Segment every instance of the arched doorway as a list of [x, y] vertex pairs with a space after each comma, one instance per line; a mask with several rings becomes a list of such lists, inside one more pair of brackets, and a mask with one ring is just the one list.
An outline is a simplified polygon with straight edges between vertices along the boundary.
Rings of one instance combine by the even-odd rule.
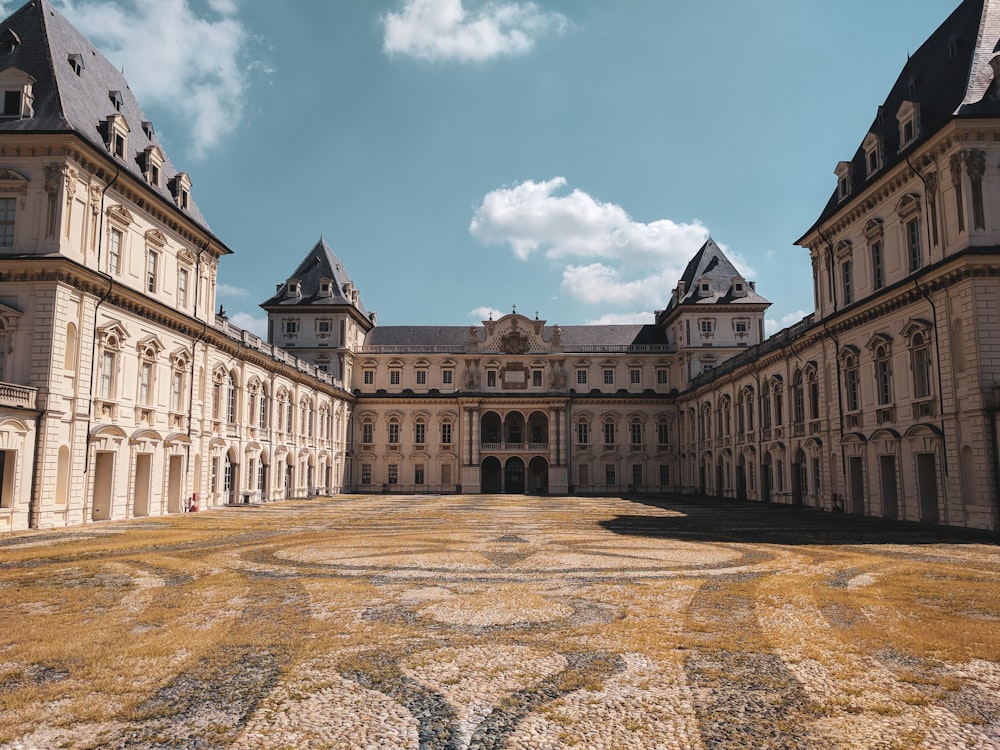
[[525, 491], [525, 466], [524, 461], [519, 457], [515, 456], [508, 459], [504, 468], [504, 492], [511, 494], [523, 494]]
[[800, 448], [796, 450], [794, 461], [792, 465], [791, 486], [793, 507], [802, 507], [804, 494], [807, 490], [807, 467], [806, 463], [807, 459], [803, 450]]
[[503, 491], [503, 474], [500, 462], [496, 457], [491, 456], [486, 458], [482, 461], [481, 468], [481, 492], [489, 494], [497, 494]]
[[747, 485], [746, 462], [745, 455], [741, 452], [738, 456], [736, 468], [736, 496], [738, 500], [747, 500]]
[[544, 457], [536, 456], [529, 461], [528, 470], [528, 492], [532, 494], [547, 494], [548, 490], [548, 463]]

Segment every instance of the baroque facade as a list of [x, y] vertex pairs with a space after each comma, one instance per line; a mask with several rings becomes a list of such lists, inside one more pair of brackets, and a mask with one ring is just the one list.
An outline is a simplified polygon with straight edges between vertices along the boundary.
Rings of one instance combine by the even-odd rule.
[[1000, 297], [1000, 59], [1000, 2], [966, 0], [909, 59], [856, 152], [836, 166], [836, 189], [815, 223], [798, 242], [812, 257], [815, 311], [797, 325], [764, 339], [765, 300], [710, 238], [690, 261], [665, 308], [644, 325], [560, 326], [514, 312], [475, 326], [381, 326], [339, 259], [322, 238], [262, 306], [270, 320], [267, 341], [234, 327], [215, 310], [216, 268], [231, 251], [212, 231], [196, 205], [191, 177], [173, 166], [121, 74], [45, 0], [34, 0], [0, 24], [0, 81], [5, 93], [0, 132], [0, 531], [180, 512], [191, 507], [350, 491], [536, 493], [696, 493], [994, 530], [1000, 525], [997, 432], [1000, 403], [1000, 347], [994, 343]]

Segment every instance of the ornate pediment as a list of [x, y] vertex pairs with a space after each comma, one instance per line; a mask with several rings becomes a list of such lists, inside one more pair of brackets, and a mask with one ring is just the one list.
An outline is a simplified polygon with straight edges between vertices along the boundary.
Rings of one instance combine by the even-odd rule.
[[530, 319], [512, 312], [496, 321], [484, 321], [486, 332], [486, 339], [478, 347], [480, 351], [505, 354], [522, 355], [531, 352], [545, 352], [549, 350], [549, 345], [542, 337], [545, 321]]

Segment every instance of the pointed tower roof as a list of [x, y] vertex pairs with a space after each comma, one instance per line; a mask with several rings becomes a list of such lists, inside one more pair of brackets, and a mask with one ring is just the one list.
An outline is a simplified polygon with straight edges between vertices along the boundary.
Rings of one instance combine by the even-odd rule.
[[[149, 189], [210, 233], [208, 224], [196, 204], [190, 198], [184, 207], [171, 190], [177, 179], [184, 180], [186, 176], [175, 168], [159, 143], [152, 125], [141, 109], [123, 74], [47, 0], [31, 0], [0, 23], [0, 73], [14, 68], [31, 77], [33, 100], [30, 116], [0, 118], [0, 135], [19, 133], [73, 133], [104, 152], [116, 165], [144, 182], [143, 161], [150, 148], [159, 147], [162, 158], [160, 185], [146, 184]], [[128, 131], [125, 159], [118, 159], [109, 152], [103, 129], [112, 115], [123, 117]], [[219, 242], [225, 252], [232, 252]]]
[[[882, 161], [876, 174], [884, 174], [886, 170], [900, 162], [955, 118], [1000, 117], [1000, 94], [992, 65], [1000, 64], [1000, 0], [965, 0], [951, 14], [907, 60], [900, 74], [877, 113], [864, 139], [879, 138]], [[848, 189], [846, 194], [835, 188], [820, 217], [806, 234], [848, 204], [871, 183], [863, 142], [846, 163], [850, 165]], [[897, 114], [907, 101], [919, 108], [917, 136], [901, 145]]]
[[321, 237], [287, 280], [279, 285], [274, 296], [259, 305], [267, 311], [285, 310], [291, 307], [350, 307], [371, 325], [372, 318], [366, 309], [355, 286], [342, 262]]
[[[710, 305], [771, 305], [768, 300], [757, 294], [751, 283], [747, 281], [710, 236], [687, 265], [666, 309], [657, 313], [657, 323], [662, 324], [674, 311], [683, 306]], [[743, 281], [741, 290], [737, 290], [735, 282]], [[707, 291], [702, 287], [706, 282], [709, 286]]]

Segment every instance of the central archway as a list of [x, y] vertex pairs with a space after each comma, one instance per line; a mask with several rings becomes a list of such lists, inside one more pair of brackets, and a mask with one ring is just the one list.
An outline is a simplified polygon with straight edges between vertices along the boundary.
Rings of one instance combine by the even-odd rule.
[[525, 491], [525, 463], [520, 457], [514, 456], [507, 460], [504, 469], [504, 492], [514, 494], [523, 494]]

